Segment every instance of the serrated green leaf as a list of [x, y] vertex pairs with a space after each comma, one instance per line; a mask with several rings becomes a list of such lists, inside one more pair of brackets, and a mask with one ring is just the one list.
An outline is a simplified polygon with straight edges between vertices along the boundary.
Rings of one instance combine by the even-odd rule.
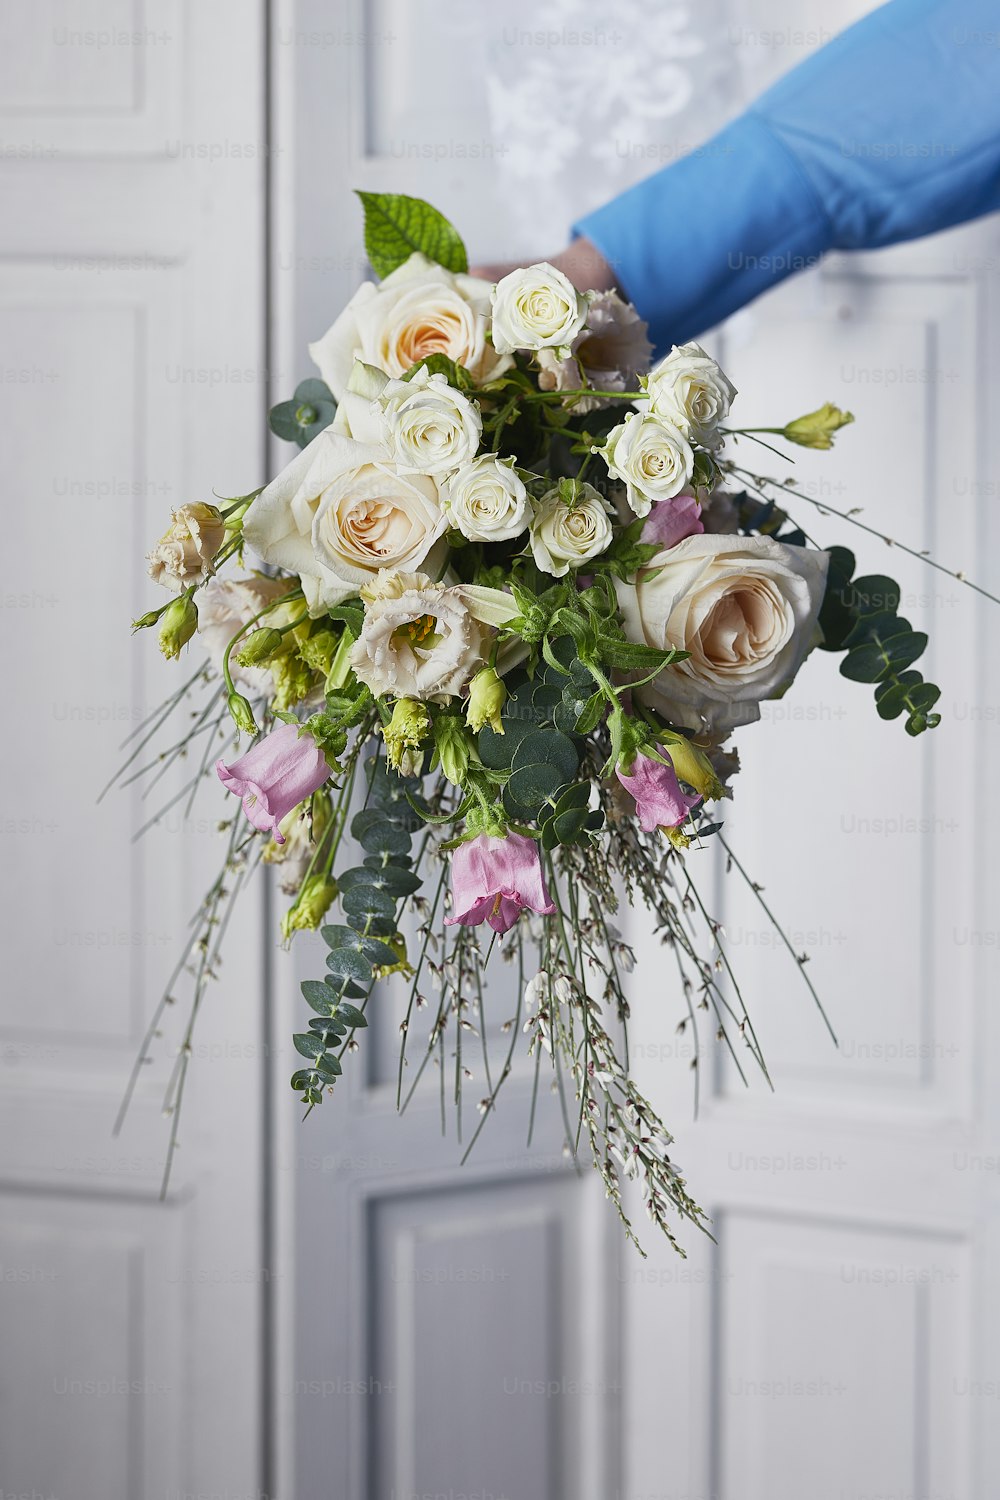
[[358, 190], [357, 195], [363, 204], [365, 216], [364, 230], [365, 246], [369, 261], [377, 276], [383, 278], [407, 261], [414, 252], [419, 252], [451, 272], [462, 273], [468, 270], [468, 259], [462, 239], [447, 219], [423, 200], [400, 194], [366, 192]]

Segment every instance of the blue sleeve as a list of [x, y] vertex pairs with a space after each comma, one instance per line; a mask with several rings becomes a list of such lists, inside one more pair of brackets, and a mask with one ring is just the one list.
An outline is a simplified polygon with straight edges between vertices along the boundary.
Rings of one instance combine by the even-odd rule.
[[830, 249], [870, 249], [929, 234], [1000, 208], [1000, 15], [995, 0], [890, 0], [799, 65], [705, 145], [575, 224], [574, 232], [590, 239], [613, 268], [624, 291], [646, 319], [658, 348], [696, 336]]

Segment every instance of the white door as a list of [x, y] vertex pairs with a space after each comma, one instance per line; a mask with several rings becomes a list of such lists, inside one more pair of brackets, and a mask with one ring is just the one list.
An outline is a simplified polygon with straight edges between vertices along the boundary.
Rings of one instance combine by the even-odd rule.
[[111, 1126], [149, 1015], [186, 936], [186, 924], [221, 853], [217, 801], [184, 826], [175, 808], [137, 845], [130, 835], [179, 785], [167, 778], [145, 803], [139, 785], [95, 803], [126, 737], [179, 677], [148, 636], [130, 640], [129, 621], [155, 601], [141, 558], [175, 506], [220, 487], [236, 494], [261, 481], [267, 394], [263, 264], [266, 147], [264, 5], [224, 0], [207, 5], [41, 1], [6, 10], [0, 54], [0, 251], [0, 319], [3, 377], [5, 735], [0, 1142], [0, 1491], [16, 1494], [119, 1500], [182, 1494], [256, 1494], [263, 1485], [261, 1332], [267, 1264], [262, 1227], [262, 1108], [266, 1095], [259, 925], [251, 904], [238, 920], [225, 970], [201, 1019], [170, 1199], [158, 1201], [168, 1130], [160, 1102], [179, 1042], [187, 990], [183, 986], [118, 1139]]
[[[917, 742], [876, 718], [869, 690], [840, 679], [833, 659], [813, 661], [792, 694], [739, 739], [744, 762], [726, 834], [808, 965], [841, 1040], [838, 1052], [754, 895], [702, 855], [691, 868], [717, 914], [771, 1066], [777, 1092], [734, 1082], [706, 1030], [701, 1042], [701, 1114], [692, 1122], [692, 1041], [680, 995], [659, 983], [660, 956], [636, 913], [633, 1052], [643, 1089], [660, 1104], [694, 1193], [712, 1214], [719, 1248], [689, 1234], [687, 1262], [648, 1235], [646, 1262], [624, 1247], [592, 1172], [577, 1178], [562, 1156], [557, 1107], [540, 1117], [530, 1154], [523, 1138], [531, 1079], [516, 1075], [465, 1168], [453, 1137], [441, 1139], [435, 1091], [395, 1119], [395, 1013], [376, 1018], [351, 1076], [301, 1130], [281, 1108], [284, 1215], [285, 1327], [279, 1388], [294, 1429], [280, 1471], [295, 1493], [382, 1497], [441, 1493], [635, 1500], [987, 1499], [1000, 1470], [995, 1421], [997, 1116], [989, 1081], [1000, 1056], [989, 1000], [996, 991], [996, 886], [987, 834], [1000, 810], [990, 773], [1000, 683], [986, 643], [997, 621], [966, 589], [803, 502], [796, 512], [813, 536], [853, 547], [864, 570], [899, 576], [909, 619], [932, 635], [927, 672], [944, 686], [942, 727]], [[278, 6], [278, 100], [277, 345], [283, 366], [308, 373], [305, 346], [338, 312], [366, 269], [353, 186], [425, 195], [457, 222], [479, 259], [557, 249], [571, 217], [698, 143], [780, 72], [864, 10], [743, 1], [727, 11], [549, 1], [540, 5], [369, 0], [333, 17], [319, 0]], [[995, 222], [878, 256], [830, 260], [709, 337], [740, 387], [743, 421], [782, 421], [829, 398], [857, 412], [833, 455], [798, 456], [799, 488], [997, 587], [992, 506], [1000, 458], [995, 431], [998, 235]], [[292, 975], [279, 970], [283, 1025], [299, 1006]], [[320, 961], [306, 950], [297, 960], [303, 977]]]

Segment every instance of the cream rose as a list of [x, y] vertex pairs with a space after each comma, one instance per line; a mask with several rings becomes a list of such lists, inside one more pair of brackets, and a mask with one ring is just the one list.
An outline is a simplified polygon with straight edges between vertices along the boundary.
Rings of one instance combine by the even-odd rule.
[[435, 481], [427, 476], [401, 473], [384, 448], [355, 440], [328, 429], [320, 433], [254, 501], [244, 523], [244, 536], [254, 551], [269, 563], [299, 575], [310, 613], [315, 615], [357, 592], [381, 568], [415, 568], [428, 561], [435, 571], [443, 557], [446, 522]]
[[613, 539], [612, 526], [604, 500], [593, 486], [583, 483], [575, 485], [575, 493], [570, 503], [558, 487], [547, 492], [539, 502], [530, 529], [532, 555], [538, 567], [552, 576], [561, 577], [605, 551]]
[[713, 449], [721, 445], [724, 437], [716, 430], [728, 415], [737, 391], [717, 363], [694, 341], [676, 347], [649, 374], [646, 387], [651, 412], [673, 425], [691, 442]]
[[425, 574], [382, 572], [362, 593], [366, 608], [361, 633], [351, 652], [351, 664], [357, 677], [376, 695], [443, 703], [460, 694], [483, 664], [490, 631], [518, 613], [509, 595], [497, 590], [472, 586], [447, 586], [432, 582]]
[[704, 535], [691, 536], [654, 557], [631, 585], [615, 581], [626, 632], [631, 640], [662, 649], [684, 649], [690, 657], [666, 668], [655, 680], [638, 690], [639, 696], [674, 725], [723, 733], [760, 717], [759, 701], [779, 695], [793, 679], [812, 642], [825, 587], [828, 553], [787, 545], [762, 537]]
[[520, 535], [528, 526], [532, 511], [526, 488], [510, 462], [501, 461], [497, 455], [491, 454], [478, 457], [451, 476], [442, 487], [441, 496], [448, 522], [469, 540], [487, 542], [505, 541]]
[[586, 295], [578, 293], [566, 276], [546, 261], [510, 272], [497, 283], [492, 296], [493, 317], [492, 337], [495, 348], [502, 353], [550, 348], [569, 349], [586, 323], [589, 301]]
[[390, 377], [399, 378], [422, 359], [439, 352], [469, 370], [477, 384], [484, 384], [510, 366], [511, 359], [497, 354], [488, 337], [491, 287], [488, 282], [466, 275], [455, 275], [417, 253], [378, 284], [365, 282], [324, 336], [310, 346], [310, 354], [339, 402], [347, 387], [356, 358], [385, 371]]
[[184, 504], [172, 513], [172, 524], [147, 557], [149, 577], [162, 586], [179, 590], [205, 580], [225, 537], [225, 523], [217, 507], [203, 502]]
[[638, 517], [647, 515], [654, 501], [671, 499], [687, 487], [693, 472], [694, 456], [690, 444], [676, 427], [651, 414], [634, 412], [609, 433], [605, 446], [600, 449], [611, 475], [626, 483], [628, 505]]
[[451, 386], [442, 374], [431, 375], [423, 366], [410, 381], [390, 381], [377, 399], [382, 415], [386, 439], [398, 470], [438, 477], [449, 474], [473, 458], [478, 450], [482, 434], [482, 419], [477, 405]]

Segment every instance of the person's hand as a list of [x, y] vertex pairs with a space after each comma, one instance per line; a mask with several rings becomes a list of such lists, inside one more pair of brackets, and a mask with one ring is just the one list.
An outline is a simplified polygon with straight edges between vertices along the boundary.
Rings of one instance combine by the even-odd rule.
[[[548, 258], [550, 263], [563, 272], [578, 291], [596, 290], [601, 291], [617, 289], [617, 282], [613, 270], [593, 244], [585, 238], [579, 237], [566, 249], [557, 255]], [[470, 267], [470, 274], [492, 282], [500, 281], [504, 275], [530, 262], [519, 261], [507, 263], [483, 264]]]

